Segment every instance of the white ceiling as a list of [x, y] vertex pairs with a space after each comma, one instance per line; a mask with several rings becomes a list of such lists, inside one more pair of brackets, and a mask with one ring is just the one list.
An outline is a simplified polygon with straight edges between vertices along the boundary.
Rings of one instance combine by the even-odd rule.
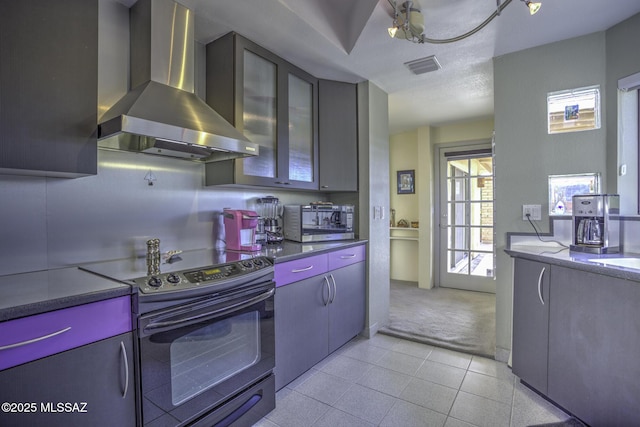
[[[532, 17], [521, 0], [514, 0], [484, 29], [467, 39], [451, 44], [418, 44], [388, 37], [387, 29], [391, 24], [392, 7], [388, 0], [177, 0], [195, 12], [196, 40], [206, 43], [230, 31], [236, 31], [317, 77], [354, 82], [370, 80], [389, 94], [389, 120], [391, 134], [425, 125], [433, 125], [491, 117], [493, 113], [493, 57], [553, 42], [604, 30], [640, 12], [640, 0], [544, 0], [541, 10]], [[497, 4], [494, 0], [419, 0], [425, 20], [425, 34], [432, 38], [444, 38], [456, 36], [473, 28], [496, 10]], [[410, 73], [403, 63], [435, 54], [442, 66], [442, 70], [417, 76]]]

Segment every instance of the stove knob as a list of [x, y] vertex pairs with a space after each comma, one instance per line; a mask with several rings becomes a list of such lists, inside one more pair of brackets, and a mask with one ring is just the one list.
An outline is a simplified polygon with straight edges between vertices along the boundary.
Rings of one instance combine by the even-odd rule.
[[254, 259], [253, 264], [254, 262], [255, 266], [259, 267], [263, 265], [264, 263], [262, 259], [256, 258], [258, 259]]
[[253, 265], [251, 261], [249, 260], [245, 260], [247, 261], [242, 261], [241, 265], [242, 264], [245, 268], [251, 268]]
[[150, 287], [155, 288], [159, 288], [161, 285], [162, 287], [162, 282], [160, 278], [156, 276], [151, 276], [148, 281], [147, 283]]
[[167, 276], [167, 280], [169, 283], [176, 284], [180, 282], [180, 278], [177, 274], [173, 273], [172, 273]]

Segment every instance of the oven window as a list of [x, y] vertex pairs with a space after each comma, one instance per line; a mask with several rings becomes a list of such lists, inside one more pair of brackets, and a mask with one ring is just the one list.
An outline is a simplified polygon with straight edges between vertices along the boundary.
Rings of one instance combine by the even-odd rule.
[[260, 358], [260, 320], [258, 311], [251, 311], [209, 324], [196, 329], [184, 335], [172, 342], [170, 347], [171, 385], [172, 401], [174, 405], [178, 405], [210, 388], [241, 371], [257, 363]]

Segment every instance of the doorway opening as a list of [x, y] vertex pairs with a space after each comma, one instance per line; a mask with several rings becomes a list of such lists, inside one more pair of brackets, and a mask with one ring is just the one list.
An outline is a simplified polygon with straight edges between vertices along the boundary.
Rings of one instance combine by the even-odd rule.
[[379, 330], [382, 333], [454, 350], [491, 358], [495, 357], [495, 312], [494, 185], [492, 144], [489, 140], [472, 143], [442, 144], [434, 148], [435, 192], [435, 211], [437, 216], [434, 222], [434, 280], [436, 287], [431, 289], [420, 288], [413, 282], [391, 281], [389, 323]]

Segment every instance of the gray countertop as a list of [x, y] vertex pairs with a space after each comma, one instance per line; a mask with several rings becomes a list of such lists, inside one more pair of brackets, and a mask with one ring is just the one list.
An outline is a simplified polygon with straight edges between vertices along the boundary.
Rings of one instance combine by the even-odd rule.
[[4, 276], [0, 276], [0, 321], [4, 321], [27, 316], [116, 297], [131, 294], [131, 287], [118, 281], [98, 276], [75, 267], [38, 271]]
[[350, 247], [362, 245], [368, 242], [367, 240], [359, 240], [350, 240], [326, 242], [308, 243], [299, 243], [286, 240], [279, 244], [275, 245], [265, 245], [259, 254], [274, 259], [275, 263], [290, 261], [312, 255], [316, 255], [341, 249], [345, 249]]
[[[87, 264], [81, 266], [39, 271], [5, 276], [0, 276], [0, 321], [4, 321], [130, 294], [133, 288], [124, 281], [146, 275], [146, 259], [130, 259]], [[185, 255], [185, 262], [173, 264], [173, 268], [180, 269], [218, 264], [260, 256], [266, 256], [279, 263], [337, 250], [365, 244], [367, 240], [348, 240], [318, 243], [299, 243], [288, 241], [273, 245], [265, 245], [261, 251], [250, 253], [231, 252], [220, 249], [207, 249], [191, 251], [191, 262], [198, 264], [191, 266]]]
[[640, 282], [640, 269], [617, 266], [603, 263], [608, 259], [614, 258], [640, 258], [640, 254], [634, 253], [611, 254], [599, 255], [577, 252], [573, 252], [566, 248], [547, 246], [538, 246], [512, 245], [509, 249], [505, 249], [506, 253], [515, 258], [523, 258], [555, 265], [581, 270], [598, 274]]

